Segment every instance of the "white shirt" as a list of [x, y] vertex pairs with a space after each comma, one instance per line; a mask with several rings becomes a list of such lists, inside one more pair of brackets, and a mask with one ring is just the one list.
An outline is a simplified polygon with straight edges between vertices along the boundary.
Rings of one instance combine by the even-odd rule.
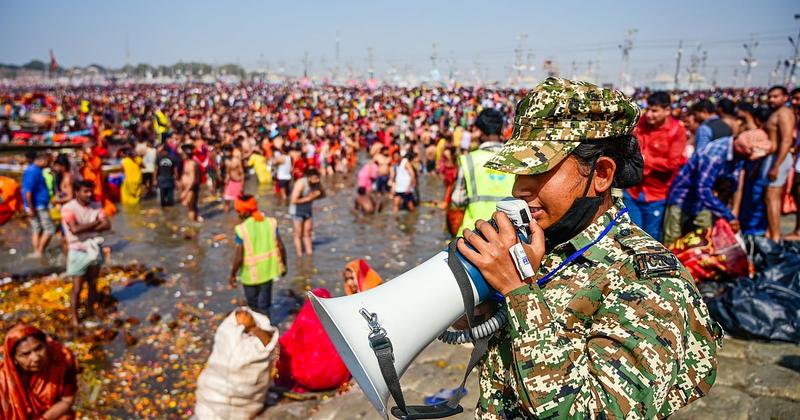
[[411, 189], [411, 175], [406, 166], [408, 163], [408, 159], [404, 158], [396, 168], [395, 177], [395, 193], [408, 193]]
[[282, 180], [291, 180], [292, 176], [291, 171], [292, 166], [291, 159], [288, 155], [275, 151], [275, 157], [283, 157], [284, 161], [278, 165], [276, 170], [277, 174], [277, 179]]
[[152, 173], [155, 171], [157, 152], [155, 148], [148, 146], [146, 150], [143, 155], [142, 162], [142, 173]]

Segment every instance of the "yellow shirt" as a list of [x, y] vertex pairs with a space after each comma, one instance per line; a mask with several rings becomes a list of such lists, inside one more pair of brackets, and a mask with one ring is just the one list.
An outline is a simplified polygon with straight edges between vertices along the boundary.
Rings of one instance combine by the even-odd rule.
[[271, 182], [271, 175], [268, 168], [266, 158], [262, 155], [256, 153], [252, 153], [247, 161], [247, 166], [254, 168], [258, 179], [260, 184], [265, 184]]

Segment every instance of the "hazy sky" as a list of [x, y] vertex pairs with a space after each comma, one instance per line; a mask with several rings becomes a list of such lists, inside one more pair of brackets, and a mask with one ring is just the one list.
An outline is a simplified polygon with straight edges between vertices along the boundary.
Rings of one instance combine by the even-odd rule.
[[629, 62], [634, 81], [674, 72], [678, 40], [685, 41], [681, 71], [684, 75], [699, 42], [707, 52], [704, 74], [710, 79], [716, 71], [718, 83], [730, 86], [736, 69], [741, 86], [745, 67], [739, 63], [746, 53], [742, 45], [752, 37], [759, 42], [754, 51], [759, 64], [753, 71], [753, 84], [766, 84], [778, 60], [793, 55], [787, 36], [797, 36], [799, 23], [793, 15], [800, 12], [800, 2], [795, 0], [589, 1], [398, 1], [153, 1], [0, 1], [0, 62], [20, 64], [35, 58], [46, 60], [50, 47], [64, 66], [98, 64], [116, 67], [130, 63], [172, 64], [180, 60], [221, 64], [233, 61], [250, 69], [268, 66], [274, 72], [281, 68], [289, 74], [302, 74], [304, 53], [308, 51], [310, 73], [329, 74], [335, 66], [337, 31], [340, 39], [339, 69], [363, 74], [367, 67], [368, 48], [372, 46], [375, 71], [379, 77], [394, 72], [430, 75], [433, 42], [437, 44], [437, 68], [445, 76], [451, 67], [458, 70], [458, 78], [467, 79], [488, 75], [492, 79], [505, 79], [515, 61], [519, 33], [528, 34], [521, 54], [523, 62], [530, 60], [535, 66], [532, 77], [541, 78], [544, 59], [553, 59], [565, 76], [587, 73], [590, 60], [601, 81], [617, 81], [622, 70], [620, 46], [628, 29], [636, 28]]

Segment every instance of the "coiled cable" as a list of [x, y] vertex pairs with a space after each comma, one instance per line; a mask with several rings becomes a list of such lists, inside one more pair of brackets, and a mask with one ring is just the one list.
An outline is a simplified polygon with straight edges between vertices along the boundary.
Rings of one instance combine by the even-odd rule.
[[[500, 306], [490, 319], [472, 328], [472, 335], [475, 340], [487, 337], [496, 332], [507, 323], [508, 317], [505, 307]], [[442, 342], [453, 345], [462, 344], [472, 342], [466, 329], [457, 331], [447, 329], [437, 338]]]

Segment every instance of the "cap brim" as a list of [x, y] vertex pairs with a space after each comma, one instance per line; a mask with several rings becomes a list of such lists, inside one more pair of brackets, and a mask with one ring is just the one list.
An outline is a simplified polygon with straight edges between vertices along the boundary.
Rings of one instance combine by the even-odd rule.
[[532, 175], [544, 173], [553, 168], [565, 158], [578, 146], [581, 142], [552, 140], [540, 141], [517, 141], [511, 140], [502, 147], [484, 166], [497, 171], [522, 175]]

